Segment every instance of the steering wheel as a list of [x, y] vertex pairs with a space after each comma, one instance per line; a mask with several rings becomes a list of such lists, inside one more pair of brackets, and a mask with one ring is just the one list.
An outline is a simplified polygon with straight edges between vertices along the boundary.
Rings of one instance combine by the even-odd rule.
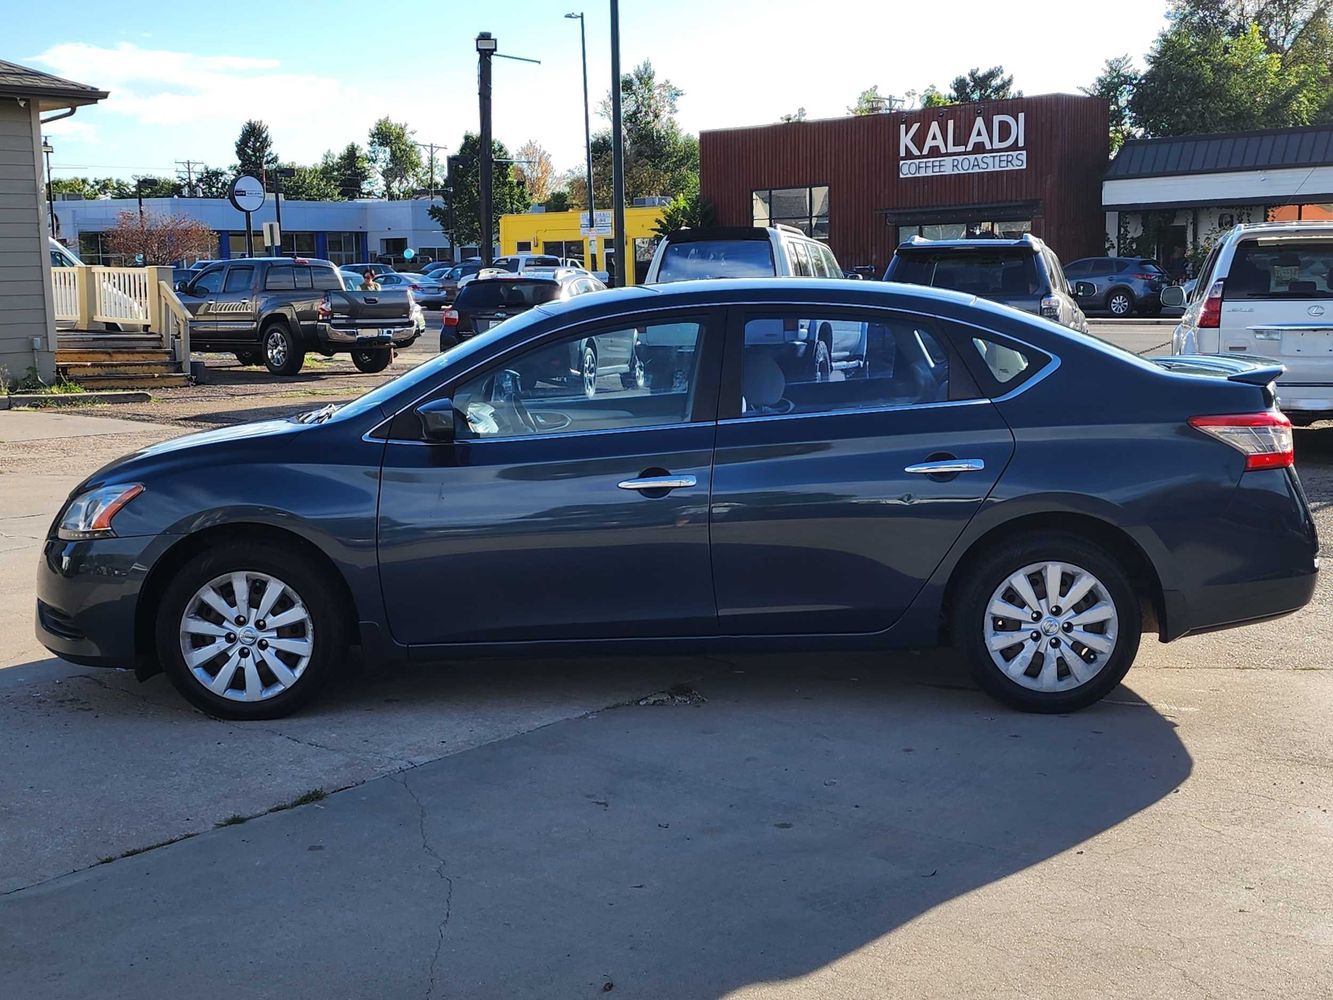
[[[538, 433], [537, 425], [523, 402], [521, 388], [521, 375], [516, 371], [509, 368], [498, 373], [492, 378], [489, 402], [506, 404], [507, 408], [517, 419], [521, 427], [532, 433]], [[519, 430], [514, 427], [508, 427], [507, 431]], [[496, 411], [506, 413], [505, 408]]]

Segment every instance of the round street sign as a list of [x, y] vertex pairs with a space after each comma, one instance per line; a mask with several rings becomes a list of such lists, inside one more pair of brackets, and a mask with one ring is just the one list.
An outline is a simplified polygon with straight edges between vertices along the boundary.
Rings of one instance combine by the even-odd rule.
[[236, 209], [243, 212], [256, 212], [264, 203], [266, 196], [262, 183], [253, 176], [243, 175], [234, 178], [229, 191], [229, 200]]

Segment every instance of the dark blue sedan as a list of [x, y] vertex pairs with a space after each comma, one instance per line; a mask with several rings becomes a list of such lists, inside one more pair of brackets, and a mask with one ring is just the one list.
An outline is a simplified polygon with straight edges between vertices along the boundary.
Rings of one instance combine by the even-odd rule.
[[[50, 650], [75, 663], [165, 671], [190, 702], [219, 717], [262, 718], [288, 713], [316, 693], [352, 643], [372, 662], [492, 652], [838, 648], [958, 647], [987, 691], [1019, 709], [1060, 713], [1096, 702], [1126, 675], [1145, 631], [1165, 640], [1290, 613], [1310, 601], [1318, 569], [1316, 533], [1293, 464], [1291, 431], [1272, 394], [1280, 366], [1238, 358], [1144, 360], [1051, 323], [957, 293], [891, 284], [772, 279], [687, 283], [595, 293], [526, 311], [342, 407], [171, 440], [112, 463], [77, 488], [51, 527], [38, 576], [37, 635]], [[855, 329], [866, 348], [856, 362], [811, 367], [790, 342]], [[575, 359], [628, 344], [635, 351], [634, 379], [594, 361], [591, 385]]]

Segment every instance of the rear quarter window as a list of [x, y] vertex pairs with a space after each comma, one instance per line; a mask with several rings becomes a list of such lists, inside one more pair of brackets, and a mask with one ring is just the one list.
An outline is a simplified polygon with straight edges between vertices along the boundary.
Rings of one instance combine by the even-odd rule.
[[312, 267], [311, 274], [315, 289], [328, 290], [341, 289], [343, 284], [334, 268], [330, 267]]

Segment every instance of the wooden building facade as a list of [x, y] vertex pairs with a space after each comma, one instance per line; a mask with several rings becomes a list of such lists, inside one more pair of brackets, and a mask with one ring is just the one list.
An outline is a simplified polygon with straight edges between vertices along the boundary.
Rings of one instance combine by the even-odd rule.
[[708, 131], [700, 135], [701, 190], [716, 206], [719, 225], [790, 223], [829, 243], [843, 267], [869, 266], [881, 274], [897, 245], [914, 234], [936, 239], [978, 234], [1009, 236], [1028, 231], [1049, 243], [1064, 261], [1105, 252], [1101, 184], [1108, 160], [1108, 110], [1104, 99], [1066, 95], [1044, 96], [834, 119]]

